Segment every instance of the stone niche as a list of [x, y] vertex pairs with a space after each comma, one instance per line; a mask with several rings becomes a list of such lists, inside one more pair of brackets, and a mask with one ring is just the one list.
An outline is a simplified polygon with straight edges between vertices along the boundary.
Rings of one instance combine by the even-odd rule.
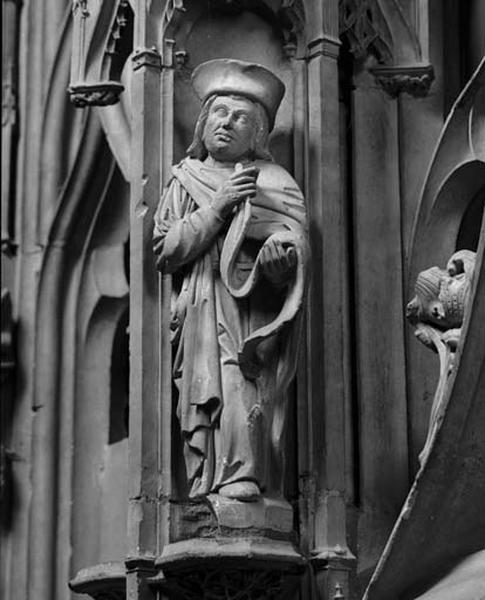
[[[169, 540], [155, 563], [157, 573], [149, 579], [149, 585], [174, 599], [225, 598], [276, 599], [292, 597], [307, 562], [298, 550], [297, 517], [289, 500], [296, 497], [295, 480], [295, 459], [288, 455], [283, 498], [263, 497], [254, 502], [244, 502], [212, 494], [189, 501], [180, 431], [177, 419], [172, 418], [171, 492], [170, 496], [169, 521], [160, 523], [169, 530], [159, 537]], [[198, 65], [211, 59], [226, 58], [258, 63], [270, 69], [284, 82], [286, 90], [270, 140], [270, 150], [276, 162], [290, 172], [302, 188], [303, 152], [298, 146], [303, 134], [297, 124], [304, 98], [296, 99], [295, 88], [304, 89], [297, 83], [299, 66], [291, 57], [297, 46], [296, 24], [282, 18], [282, 9], [270, 10], [265, 2], [211, 3], [212, 9], [207, 10], [207, 3], [185, 2], [185, 11], [175, 37], [173, 163], [181, 160], [192, 140], [195, 123], [200, 110], [200, 102], [192, 89], [191, 74]], [[289, 439], [295, 436], [295, 432], [289, 431]], [[177, 400], [174, 390], [173, 406]]]

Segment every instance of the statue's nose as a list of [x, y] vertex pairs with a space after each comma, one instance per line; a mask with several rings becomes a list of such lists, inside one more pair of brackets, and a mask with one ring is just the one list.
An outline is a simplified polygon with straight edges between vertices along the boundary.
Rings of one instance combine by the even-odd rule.
[[226, 114], [222, 119], [221, 125], [225, 128], [231, 128], [232, 126], [232, 118], [230, 114]]

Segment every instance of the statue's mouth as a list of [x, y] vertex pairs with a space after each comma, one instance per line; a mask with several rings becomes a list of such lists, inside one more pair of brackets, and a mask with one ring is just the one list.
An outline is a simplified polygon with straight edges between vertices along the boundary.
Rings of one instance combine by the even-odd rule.
[[233, 137], [225, 132], [221, 131], [216, 131], [215, 136], [218, 141], [222, 141], [228, 143], [232, 141], [233, 139]]

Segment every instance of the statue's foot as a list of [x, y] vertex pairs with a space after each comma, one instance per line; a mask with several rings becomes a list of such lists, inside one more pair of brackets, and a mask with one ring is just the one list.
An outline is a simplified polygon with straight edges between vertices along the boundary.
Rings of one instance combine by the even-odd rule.
[[257, 484], [251, 481], [241, 481], [222, 486], [218, 491], [219, 495], [233, 499], [248, 502], [253, 502], [258, 500], [261, 496], [260, 490]]

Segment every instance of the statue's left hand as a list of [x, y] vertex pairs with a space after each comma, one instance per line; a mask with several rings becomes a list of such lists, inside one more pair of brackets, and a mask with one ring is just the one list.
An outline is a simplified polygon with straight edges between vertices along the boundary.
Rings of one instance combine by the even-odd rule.
[[284, 283], [289, 273], [294, 270], [297, 261], [295, 248], [292, 246], [285, 247], [278, 239], [270, 238], [264, 245], [260, 254], [260, 262], [263, 273], [273, 284], [280, 285]]

